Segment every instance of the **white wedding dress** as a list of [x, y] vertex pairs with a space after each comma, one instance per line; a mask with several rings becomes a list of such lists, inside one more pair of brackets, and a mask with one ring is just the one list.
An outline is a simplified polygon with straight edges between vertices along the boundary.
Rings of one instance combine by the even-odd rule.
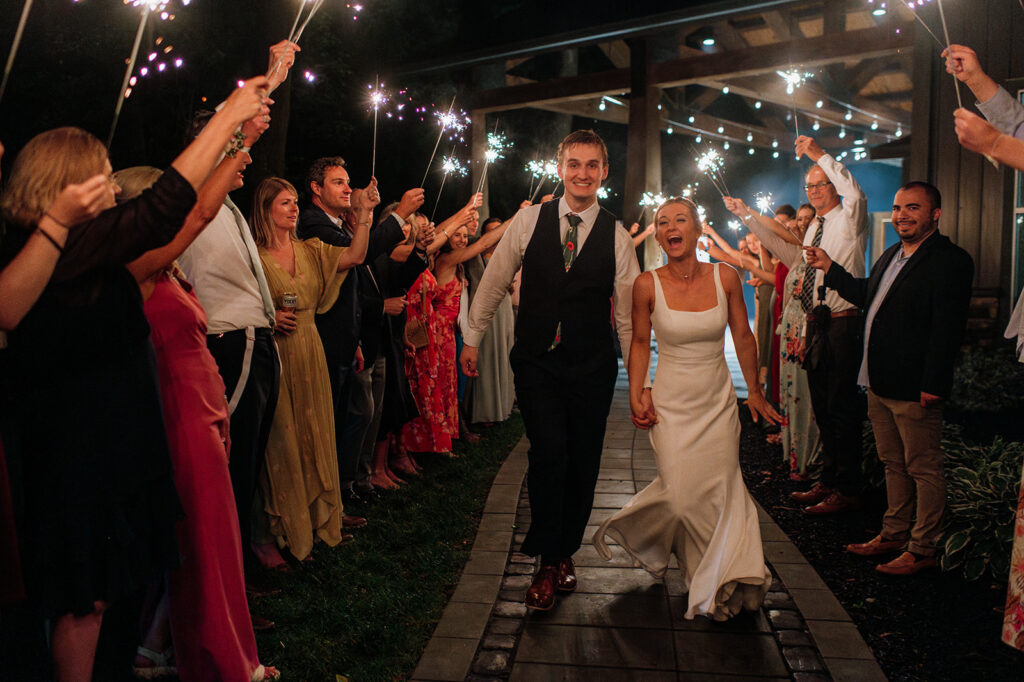
[[737, 401], [724, 354], [724, 336], [728, 315], [727, 303], [717, 263], [714, 273], [718, 305], [703, 312], [674, 311], [667, 306], [657, 270], [654, 274], [655, 298], [651, 320], [659, 346], [659, 358], [652, 396], [658, 423], [649, 430], [659, 475], [624, 507], [601, 525], [593, 539], [597, 551], [608, 560], [612, 557], [605, 540], [606, 533], [628, 551], [635, 561], [658, 579], [664, 576], [672, 554], [676, 556], [689, 591], [688, 620], [699, 614], [722, 621], [744, 609], [758, 609], [772, 580], [765, 564], [756, 509], [742, 479], [739, 463], [740, 428]]

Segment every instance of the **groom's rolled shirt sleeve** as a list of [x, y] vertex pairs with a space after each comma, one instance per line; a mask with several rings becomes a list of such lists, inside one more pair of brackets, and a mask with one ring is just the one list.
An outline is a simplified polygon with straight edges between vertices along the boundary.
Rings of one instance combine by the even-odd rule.
[[488, 262], [469, 311], [467, 328], [462, 336], [465, 345], [478, 348], [498, 307], [508, 292], [515, 274], [519, 270], [539, 212], [539, 205], [517, 212]]
[[624, 365], [628, 366], [629, 355], [632, 336], [632, 294], [634, 282], [640, 274], [640, 270], [632, 237], [623, 229], [616, 229], [614, 250], [616, 263], [612, 302], [616, 328], [623, 357]]

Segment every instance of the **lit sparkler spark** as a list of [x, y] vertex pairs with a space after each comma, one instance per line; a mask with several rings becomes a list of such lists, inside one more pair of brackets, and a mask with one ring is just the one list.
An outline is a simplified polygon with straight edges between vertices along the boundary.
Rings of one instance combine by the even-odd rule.
[[434, 114], [443, 134], [448, 134], [449, 141], [465, 141], [463, 134], [468, 126], [472, 121], [465, 111], [458, 111], [450, 110], [446, 111], [436, 110]]
[[663, 194], [659, 193], [644, 192], [638, 205], [645, 208], [648, 207], [652, 207], [656, 208], [665, 202], [666, 198]]
[[800, 88], [804, 84], [808, 78], [812, 78], [813, 74], [809, 72], [801, 72], [796, 69], [790, 69], [786, 71], [777, 70], [777, 74], [783, 79], [786, 84], [786, 91], [788, 95], [793, 95], [796, 89]]
[[501, 133], [493, 132], [488, 134], [488, 148], [485, 153], [485, 159], [488, 164], [498, 160], [504, 159], [504, 153], [512, 148], [515, 144], [506, 139], [505, 135]]
[[700, 183], [689, 183], [681, 189], [680, 195], [684, 198], [691, 199], [695, 196], [696, 190]]
[[464, 177], [467, 175], [468, 171], [467, 167], [458, 159], [452, 156], [443, 157], [441, 167], [445, 175], [453, 174], [457, 176]]
[[728, 195], [729, 191], [723, 175], [724, 166], [725, 164], [724, 159], [717, 150], [711, 149], [696, 158], [698, 169], [708, 178], [723, 197]]
[[598, 199], [605, 200], [610, 197], [610, 192], [607, 187], [600, 187], [597, 191], [596, 195]]
[[553, 160], [544, 162], [544, 174], [551, 180], [558, 182], [560, 178], [558, 174], [558, 165], [556, 161]]
[[759, 193], [755, 195], [755, 203], [759, 213], [763, 214], [767, 211], [772, 213], [774, 216], [774, 212], [772, 208], [772, 193]]
[[369, 105], [370, 109], [376, 112], [382, 107], [390, 101], [390, 96], [388, 92], [383, 89], [384, 83], [379, 83], [375, 89], [372, 84], [368, 84], [367, 87], [370, 91], [369, 100]]
[[727, 222], [728, 227], [737, 232], [741, 229], [742, 225], [741, 221], [731, 220]]
[[530, 160], [525, 167], [525, 170], [531, 174], [535, 178], [540, 178], [545, 176], [544, 169], [544, 162], [537, 160]]

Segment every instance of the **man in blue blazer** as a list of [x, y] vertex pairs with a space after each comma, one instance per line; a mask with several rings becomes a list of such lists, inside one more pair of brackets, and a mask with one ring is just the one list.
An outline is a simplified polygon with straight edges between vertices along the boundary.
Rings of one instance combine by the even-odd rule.
[[943, 402], [951, 392], [954, 366], [963, 337], [971, 293], [974, 267], [971, 257], [938, 231], [942, 200], [936, 187], [923, 182], [910, 182], [899, 189], [893, 202], [892, 221], [901, 241], [886, 250], [872, 268], [870, 277], [862, 280], [849, 274], [818, 247], [805, 247], [808, 264], [825, 272], [825, 285], [865, 311], [864, 350], [858, 381], [868, 392], [868, 410], [880, 458], [885, 466], [888, 507], [880, 534], [867, 542], [848, 545], [846, 550], [862, 556], [875, 556], [905, 550], [894, 559], [875, 568], [881, 573], [906, 576], [936, 565], [937, 544], [940, 540], [946, 495], [941, 440]]

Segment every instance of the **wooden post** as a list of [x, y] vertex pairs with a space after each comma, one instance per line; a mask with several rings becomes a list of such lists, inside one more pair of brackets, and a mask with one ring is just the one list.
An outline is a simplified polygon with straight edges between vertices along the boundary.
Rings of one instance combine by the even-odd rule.
[[[636, 220], [640, 213], [639, 202], [644, 191], [657, 192], [661, 191], [661, 156], [659, 114], [657, 107], [661, 90], [651, 84], [650, 71], [650, 45], [646, 39], [630, 40], [630, 81], [629, 114], [627, 137], [627, 158], [625, 172], [624, 203], [622, 221], [627, 228]], [[641, 257], [641, 267], [648, 259], [638, 253]]]

